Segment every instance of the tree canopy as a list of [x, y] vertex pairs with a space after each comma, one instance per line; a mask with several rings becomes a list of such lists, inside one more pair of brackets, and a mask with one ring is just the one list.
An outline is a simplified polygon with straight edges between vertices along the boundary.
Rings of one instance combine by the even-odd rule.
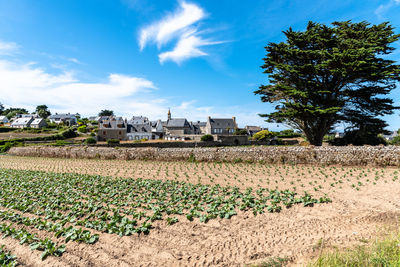
[[101, 116], [113, 116], [114, 114], [115, 113], [111, 110], [104, 109], [106, 110], [101, 110], [98, 115]]
[[350, 21], [334, 22], [330, 26], [313, 22], [309, 22], [305, 31], [295, 31], [291, 28], [283, 32], [286, 38], [286, 42], [270, 43], [265, 47], [266, 55], [262, 68], [269, 78], [269, 84], [260, 86], [255, 93], [261, 96], [262, 101], [276, 104], [275, 111], [268, 114], [259, 114], [270, 122], [284, 123], [296, 129], [302, 130], [311, 144], [316, 145], [321, 145], [324, 136], [340, 122], [344, 122], [347, 130], [372, 129], [381, 133], [388, 124], [379, 117], [392, 113], [397, 108], [393, 104], [393, 100], [385, 96], [389, 94], [396, 86], [396, 81], [400, 81], [400, 66], [386, 56], [395, 49], [390, 45], [399, 39], [400, 35], [394, 33], [393, 27], [387, 22], [376, 25], [372, 25], [367, 22], [354, 23]]
[[51, 113], [48, 108], [47, 105], [38, 105], [36, 108], [36, 115], [37, 113], [40, 117], [45, 119], [51, 115]]
[[13, 108], [11, 107], [4, 110], [3, 109], [2, 115], [6, 116], [9, 120], [10, 119], [14, 117], [18, 114], [27, 114], [29, 113], [28, 110], [27, 110], [23, 108]]

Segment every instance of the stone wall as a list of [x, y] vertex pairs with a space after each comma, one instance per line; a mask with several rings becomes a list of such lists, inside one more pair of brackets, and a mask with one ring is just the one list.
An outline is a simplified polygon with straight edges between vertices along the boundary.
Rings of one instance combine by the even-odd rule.
[[236, 147], [209, 147], [187, 148], [156, 148], [152, 147], [140, 148], [135, 148], [75, 146], [54, 147], [44, 146], [30, 146], [26, 147], [13, 147], [8, 153], [12, 155], [25, 156], [54, 157], [101, 159], [144, 160], [179, 161], [185, 161], [189, 160], [204, 161], [250, 162], [260, 162], [280, 164], [306, 164], [329, 165], [358, 166], [400, 166], [400, 147], [396, 146], [377, 147], [367, 146], [357, 147], [353, 146], [343, 147], [303, 147], [299, 146], [287, 147], [272, 146]]

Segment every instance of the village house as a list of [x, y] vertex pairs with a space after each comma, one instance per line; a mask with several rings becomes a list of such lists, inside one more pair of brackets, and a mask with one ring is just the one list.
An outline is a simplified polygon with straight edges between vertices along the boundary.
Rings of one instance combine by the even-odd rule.
[[156, 120], [158, 121], [151, 121], [150, 123], [153, 136], [152, 140], [153, 139], [159, 139], [163, 138], [164, 134], [164, 130], [162, 121], [160, 120]]
[[105, 141], [109, 139], [127, 140], [127, 122], [121, 117], [117, 117], [111, 116], [107, 119], [103, 120], [102, 121], [99, 125], [98, 133], [97, 135], [98, 141]]
[[5, 116], [0, 116], [0, 124], [5, 124], [9, 122], [8, 118]]
[[15, 119], [11, 124], [11, 127], [14, 128], [26, 128], [31, 127], [31, 123], [33, 122], [35, 118], [32, 116], [30, 117], [23, 117]]
[[194, 134], [194, 131], [192, 125], [184, 118], [172, 118], [170, 110], [168, 112], [168, 120], [165, 122], [163, 124], [164, 131], [166, 136], [170, 136], [173, 137], [173, 136], [180, 137], [184, 135], [190, 135]]
[[36, 118], [31, 122], [30, 127], [33, 128], [39, 128], [46, 127], [47, 125], [47, 121], [46, 123], [45, 119], [41, 118]]
[[50, 122], [58, 124], [62, 123], [67, 126], [77, 125], [77, 117], [74, 115], [69, 113], [65, 114], [60, 114], [56, 113], [56, 114], [50, 116], [47, 118], [51, 121]]
[[247, 132], [249, 136], [253, 136], [254, 134], [263, 130], [268, 130], [268, 128], [263, 128], [259, 126], [245, 126], [245, 128], [244, 128]]
[[236, 121], [236, 117], [228, 118], [214, 118], [208, 117], [208, 119], [206, 123], [206, 132], [207, 134], [218, 135], [233, 135], [234, 132], [237, 127]]
[[130, 140], [137, 140], [146, 139], [148, 140], [153, 139], [153, 135], [152, 130], [151, 123], [147, 117], [139, 116], [134, 116], [128, 121], [127, 130], [127, 139]]

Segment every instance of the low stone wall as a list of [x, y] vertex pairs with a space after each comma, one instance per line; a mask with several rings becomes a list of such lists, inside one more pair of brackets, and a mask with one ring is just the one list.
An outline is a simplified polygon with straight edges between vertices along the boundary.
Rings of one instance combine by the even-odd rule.
[[139, 160], [182, 161], [192, 160], [201, 161], [254, 162], [261, 162], [281, 164], [306, 164], [329, 165], [358, 166], [400, 166], [400, 147], [396, 146], [377, 147], [367, 146], [358, 147], [354, 146], [342, 147], [303, 147], [299, 146], [293, 147], [282, 147], [278, 146], [268, 147], [264, 146], [244, 147], [220, 147], [178, 148], [156, 148], [152, 147], [144, 148], [120, 148], [80, 146], [49, 147], [41, 146], [29, 146], [27, 147], [13, 147], [8, 153], [12, 155], [25, 156], [52, 157], [71, 158], [108, 159]]

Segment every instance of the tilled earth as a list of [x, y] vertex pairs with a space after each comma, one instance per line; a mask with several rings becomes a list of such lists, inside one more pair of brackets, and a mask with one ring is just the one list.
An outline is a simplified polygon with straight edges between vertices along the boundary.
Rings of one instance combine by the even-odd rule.
[[229, 220], [225, 219], [217, 219], [204, 223], [179, 218], [179, 222], [170, 226], [164, 221], [156, 221], [149, 235], [136, 235], [121, 237], [114, 235], [101, 233], [99, 241], [93, 245], [76, 244], [68, 243], [68, 249], [62, 257], [49, 257], [44, 261], [40, 261], [40, 252], [30, 250], [28, 246], [21, 246], [18, 242], [10, 238], [0, 239], [0, 245], [3, 244], [17, 256], [20, 264], [28, 266], [241, 266], [261, 263], [275, 257], [287, 258], [290, 265], [304, 265], [319, 253], [322, 245], [326, 248], [364, 244], [367, 240], [375, 238], [386, 226], [397, 227], [400, 213], [400, 182], [397, 177], [400, 170], [395, 168], [355, 168], [303, 166], [275, 166], [258, 164], [202, 163], [133, 161], [31, 158], [0, 156], [0, 167], [3, 168], [106, 175], [113, 176], [180, 180], [195, 183], [234, 185], [244, 189], [248, 187], [263, 187], [295, 190], [300, 193], [305, 190], [315, 196], [327, 195], [333, 202], [328, 204], [318, 204], [313, 207], [294, 206], [288, 209], [284, 208], [280, 213], [266, 213], [255, 216], [250, 212], [240, 212]]

